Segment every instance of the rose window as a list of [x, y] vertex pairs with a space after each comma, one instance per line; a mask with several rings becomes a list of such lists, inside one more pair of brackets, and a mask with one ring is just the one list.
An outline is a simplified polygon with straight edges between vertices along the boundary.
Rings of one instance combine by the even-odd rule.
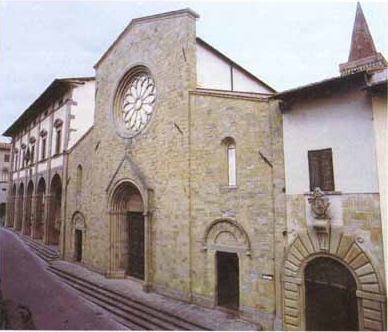
[[114, 111], [116, 122], [119, 126], [120, 134], [126, 137], [132, 137], [141, 132], [143, 128], [147, 125], [153, 113], [156, 99], [155, 85], [154, 81], [145, 68], [141, 67], [131, 71], [124, 78], [119, 87], [116, 95], [115, 102]]

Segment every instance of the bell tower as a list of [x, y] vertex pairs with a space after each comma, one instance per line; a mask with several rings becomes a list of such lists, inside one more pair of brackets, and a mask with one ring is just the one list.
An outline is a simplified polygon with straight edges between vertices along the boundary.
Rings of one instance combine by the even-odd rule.
[[365, 71], [369, 72], [381, 70], [387, 67], [387, 63], [382, 54], [376, 51], [375, 45], [362, 9], [360, 4], [358, 1], [354, 24], [353, 28], [351, 44], [348, 62], [339, 65], [340, 72], [342, 76], [352, 74], [358, 72]]

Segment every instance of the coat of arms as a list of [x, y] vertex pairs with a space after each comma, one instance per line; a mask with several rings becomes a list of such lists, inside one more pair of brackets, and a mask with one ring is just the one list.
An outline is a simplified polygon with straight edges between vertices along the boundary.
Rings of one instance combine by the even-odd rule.
[[311, 198], [308, 198], [312, 210], [316, 219], [326, 219], [328, 218], [327, 214], [330, 204], [328, 199], [319, 187], [318, 187], [314, 189], [314, 190]]

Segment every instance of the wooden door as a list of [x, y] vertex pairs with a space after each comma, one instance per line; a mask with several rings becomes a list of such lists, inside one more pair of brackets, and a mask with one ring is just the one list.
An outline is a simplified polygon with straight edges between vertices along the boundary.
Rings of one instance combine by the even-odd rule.
[[128, 228], [129, 232], [128, 236], [129, 240], [128, 242], [129, 258], [127, 272], [129, 275], [135, 277], [139, 279], [144, 280], [144, 218], [143, 213], [139, 212], [128, 212]]
[[80, 230], [75, 230], [75, 260], [79, 262], [82, 260], [82, 231]]
[[236, 253], [217, 252], [216, 256], [217, 262], [217, 303], [218, 305], [229, 309], [238, 310], [239, 306], [239, 262], [238, 257]]
[[306, 330], [319, 331], [355, 331], [359, 329], [358, 322], [358, 312], [356, 292], [356, 284], [353, 277], [346, 267], [335, 260], [323, 257], [319, 257], [310, 262], [305, 269], [305, 298]]

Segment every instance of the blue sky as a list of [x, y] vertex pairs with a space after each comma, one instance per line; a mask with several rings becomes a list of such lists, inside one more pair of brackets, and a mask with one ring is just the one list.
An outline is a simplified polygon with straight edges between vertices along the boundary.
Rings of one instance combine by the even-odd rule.
[[[133, 18], [189, 7], [200, 15], [197, 25], [197, 35], [202, 38], [279, 91], [338, 75], [338, 64], [347, 61], [356, 6], [356, 2], [275, 2], [247, 1], [242, 2], [200, 1], [193, 2], [113, 1], [1, 1], [0, 6], [0, 133], [4, 132], [56, 77], [73, 77], [94, 75], [94, 64]], [[387, 16], [387, 5], [382, 2], [367, 2], [361, 3], [377, 48], [388, 59], [386, 26]]]

